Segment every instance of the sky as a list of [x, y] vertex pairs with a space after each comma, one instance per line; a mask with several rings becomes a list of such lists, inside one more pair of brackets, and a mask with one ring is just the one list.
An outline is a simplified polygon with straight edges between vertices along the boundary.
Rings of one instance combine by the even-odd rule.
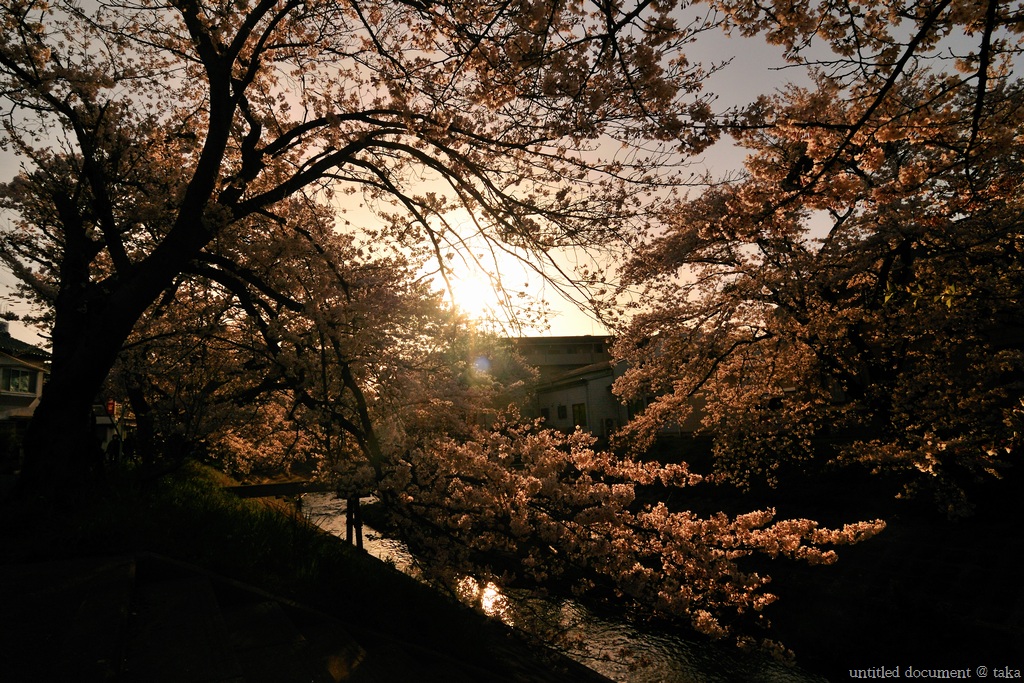
[[[701, 36], [698, 50], [691, 53], [690, 61], [716, 62], [732, 58], [731, 64], [711, 79], [706, 90], [718, 95], [713, 108], [720, 110], [751, 101], [760, 94], [776, 89], [786, 80], [799, 75], [789, 71], [781, 73], [771, 67], [781, 63], [780, 51], [758, 39], [727, 38], [721, 34], [710, 32]], [[525, 326], [521, 332], [527, 335], [594, 335], [607, 333], [602, 325], [575, 305], [563, 299], [554, 288], [510, 260], [501, 260], [502, 280], [514, 288], [524, 289], [549, 301], [552, 312], [546, 329]], [[487, 283], [488, 278], [480, 271], [465, 270], [453, 283], [453, 292], [469, 314], [488, 316], [498, 307], [496, 299]], [[726, 141], [716, 145], [703, 155], [693, 160], [695, 171], [710, 170], [713, 175], [720, 176], [743, 165], [744, 152]], [[0, 311], [23, 315], [29, 312], [29, 307], [12, 296], [11, 287], [15, 280], [7, 269], [0, 265]], [[8, 182], [18, 171], [22, 161], [9, 151], [0, 150], [0, 182]], [[35, 343], [41, 341], [36, 330], [16, 321], [11, 324], [11, 332], [18, 338]], [[12, 222], [11, 216], [0, 213], [0, 229], [9, 230]], [[571, 266], [572, 256], [562, 255], [562, 265]]]
[[[759, 39], [730, 38], [718, 33], [709, 33], [701, 36], [700, 51], [692, 56], [691, 60], [709, 63], [731, 60], [730, 64], [710, 79], [705, 90], [718, 95], [714, 105], [716, 111], [747, 104], [762, 94], [771, 94], [787, 82], [801, 78], [801, 73], [794, 70], [778, 70], [782, 60], [780, 48], [768, 45]], [[531, 293], [542, 296], [554, 305], [547, 329], [527, 328], [522, 333], [528, 336], [543, 334], [556, 336], [608, 334], [607, 329], [591, 315], [560, 296], [556, 290], [538, 277], [508, 260], [502, 262], [504, 280], [511, 283], [528, 282]], [[726, 138], [692, 161], [694, 171], [699, 174], [707, 170], [714, 177], [721, 177], [742, 167], [747, 152]], [[453, 282], [456, 298], [462, 299], [462, 307], [472, 314], [487, 316], [496, 308], [496, 298], [489, 293], [485, 276], [478, 272], [464, 274], [462, 281]], [[571, 266], [572, 258], [566, 254], [562, 260], [563, 266]]]

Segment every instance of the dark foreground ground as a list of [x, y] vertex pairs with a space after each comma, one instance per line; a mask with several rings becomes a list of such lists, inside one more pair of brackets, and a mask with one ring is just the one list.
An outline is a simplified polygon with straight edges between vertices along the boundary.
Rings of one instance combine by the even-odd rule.
[[281, 511], [237, 500], [206, 482], [115, 487], [76, 508], [57, 510], [7, 503], [0, 510], [0, 682], [117, 681], [146, 683], [253, 682], [507, 682], [608, 682], [596, 673], [548, 649], [525, 641], [502, 625], [439, 594], [373, 558]]
[[103, 557], [0, 566], [3, 650], [0, 665], [5, 681], [127, 681], [143, 683], [238, 682], [332, 682], [375, 683], [396, 681], [604, 681], [602, 677], [555, 654], [528, 646], [489, 624], [475, 623], [474, 614], [463, 615], [468, 627], [484, 630], [463, 642], [477, 649], [473, 652], [462, 651], [454, 641], [447, 647], [431, 643], [431, 638], [408, 640], [393, 631], [379, 631], [332, 608], [332, 614], [166, 558], [144, 554], [135, 556]]
[[[0, 515], [0, 680], [5, 681], [517, 681], [602, 681], [601, 676], [545, 648], [525, 642], [504, 627], [432, 591], [386, 565], [284, 514], [235, 500], [207, 483], [115, 488], [78, 509], [38, 510], [7, 504]], [[888, 528], [873, 540], [840, 550], [840, 562], [830, 567], [776, 566], [771, 571], [780, 601], [770, 608], [776, 637], [794, 650], [800, 667], [838, 682], [863, 679], [986, 679], [1024, 675], [1024, 483], [1019, 475], [976, 491], [977, 514], [950, 522], [927, 505], [888, 501], [876, 511], [888, 520]], [[833, 525], [875, 492], [836, 481], [787, 492], [779, 516], [796, 516], [802, 511]]]

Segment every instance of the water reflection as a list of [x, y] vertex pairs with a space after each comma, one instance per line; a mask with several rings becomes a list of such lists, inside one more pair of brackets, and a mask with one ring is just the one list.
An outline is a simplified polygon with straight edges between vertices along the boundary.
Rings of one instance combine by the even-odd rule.
[[[302, 496], [302, 509], [304, 514], [321, 529], [341, 538], [345, 538], [346, 530], [346, 501], [330, 493], [309, 493]], [[375, 557], [409, 575], [420, 578], [420, 573], [410, 553], [402, 542], [386, 537], [370, 527], [364, 525], [364, 550]], [[361, 499], [362, 504], [373, 503], [373, 499]]]
[[490, 617], [499, 619], [508, 625], [515, 627], [516, 623], [511, 610], [508, 598], [502, 593], [500, 588], [491, 581], [482, 586], [477, 579], [470, 576], [466, 576], [458, 581], [456, 588], [456, 596], [464, 603], [479, 608], [483, 613]]
[[[541, 595], [531, 591], [511, 589], [505, 590], [490, 582], [483, 583], [468, 575], [457, 583], [456, 593], [462, 601], [555, 647], [567, 655], [611, 679], [623, 683], [733, 683], [740, 680], [749, 683], [826, 683], [824, 678], [786, 667], [768, 659], [746, 656], [733, 649], [692, 642], [678, 637], [640, 629], [628, 623], [600, 616], [572, 600]], [[345, 534], [345, 502], [331, 494], [306, 494], [303, 498], [303, 511], [322, 528], [343, 538]], [[364, 548], [369, 553], [410, 575], [420, 578], [414, 559], [404, 544], [384, 536], [369, 527], [364, 527]]]

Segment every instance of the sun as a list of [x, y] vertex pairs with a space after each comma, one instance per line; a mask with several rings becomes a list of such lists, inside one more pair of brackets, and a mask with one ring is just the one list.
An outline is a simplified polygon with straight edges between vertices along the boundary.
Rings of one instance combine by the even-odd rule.
[[450, 274], [448, 280], [450, 288], [450, 300], [457, 309], [471, 319], [487, 319], [492, 318], [500, 313], [502, 309], [496, 283], [492, 282], [485, 274], [475, 273], [466, 268], [459, 272]]
[[[564, 323], [563, 328], [593, 328], [593, 321], [581, 313], [577, 305], [563, 295], [556, 282], [575, 267], [570, 257], [565, 263], [560, 255], [546, 253], [539, 255], [523, 248], [497, 242], [484, 234], [483, 221], [472, 219], [467, 212], [454, 212], [438, 232], [447, 236], [437, 254], [444, 277], [435, 270], [434, 283], [442, 292], [448, 304], [481, 327], [502, 333], [547, 333], [551, 328], [551, 319], [557, 316]], [[549, 300], [552, 293], [556, 295], [554, 304]]]

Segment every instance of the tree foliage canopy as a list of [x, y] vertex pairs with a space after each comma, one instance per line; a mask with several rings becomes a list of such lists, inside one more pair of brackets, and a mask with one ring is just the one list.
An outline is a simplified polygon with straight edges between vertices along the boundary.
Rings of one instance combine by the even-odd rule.
[[[775, 12], [741, 3], [729, 7], [734, 24], [784, 45], [792, 62], [811, 62], [811, 86], [791, 86], [761, 102], [733, 132], [750, 153], [743, 176], [665, 210], [662, 230], [622, 269], [626, 285], [640, 287], [649, 306], [627, 321], [618, 349], [634, 366], [618, 387], [624, 395], [662, 394], [634, 429], [647, 434], [692, 412], [697, 395], [707, 400], [703, 427], [717, 435], [718, 473], [735, 481], [778, 477], [780, 464], [860, 461], [875, 471], [898, 472], [909, 489], [931, 491], [952, 514], [964, 511], [963, 485], [1008, 465], [1020, 446], [1024, 353], [1022, 342], [1022, 143], [1024, 92], [1012, 66], [1020, 54], [1020, 15], [1011, 3], [938, 3], [894, 4], [868, 3], [855, 9], [822, 3]], [[825, 448], [820, 437], [839, 437], [840, 448]], [[822, 58], [820, 42], [832, 50]]]
[[713, 639], [731, 636], [741, 645], [758, 645], [782, 657], [786, 647], [771, 640], [765, 608], [779, 598], [768, 589], [771, 577], [751, 564], [754, 558], [790, 559], [816, 565], [836, 562], [836, 547], [868, 539], [886, 527], [881, 520], [852, 523], [829, 529], [810, 519], [778, 519], [773, 508], [729, 516], [723, 512], [706, 515], [658, 502], [643, 501], [642, 487], [664, 487], [686, 495], [703, 480], [684, 465], [643, 462], [594, 449], [594, 438], [581, 432], [567, 435], [516, 420], [477, 430], [474, 440], [460, 441], [442, 436], [409, 451], [394, 463], [383, 483], [404, 537], [427, 559], [427, 573], [451, 580], [469, 566], [477, 577], [546, 588], [570, 586], [575, 595], [608, 601], [635, 615], [679, 620]]
[[[28, 434], [25, 482], [80, 486], [92, 427], [90, 406], [114, 364], [141, 407], [197, 417], [192, 436], [255, 444], [271, 431], [227, 432], [239, 424], [168, 399], [217, 396], [219, 408], [248, 405], [303, 431], [324, 452], [354, 441], [390, 502], [444, 534], [472, 562], [488, 552], [515, 556], [528, 579], [559, 575], [680, 617], [713, 636], [761, 622], [768, 579], [745, 564], [753, 554], [829, 562], [833, 545], [861, 540], [883, 528], [880, 521], [826, 529], [810, 519], [776, 520], [772, 511], [707, 517], [638, 499], [636, 485], [685, 488], [708, 480], [679, 465], [642, 464], [593, 450], [586, 440], [509, 424], [477, 431], [462, 409], [488, 392], [475, 387], [452, 327], [410, 267], [427, 253], [443, 278], [467, 240], [453, 222], [467, 219], [495, 252], [515, 253], [541, 269], [557, 247], [607, 248], [621, 255], [621, 291], [640, 295], [629, 311], [607, 310], [631, 369], [616, 387], [625, 398], [655, 398], [630, 430], [648, 440], [704, 400], [703, 426], [716, 436], [714, 479], [744, 483], [848, 461], [899, 474], [910, 488], [931, 488], [953, 513], [963, 508], [963, 482], [998, 470], [1019, 451], [1024, 354], [1021, 341], [1021, 84], [1014, 74], [1024, 18], [1016, 4], [998, 2], [797, 2], [613, 0], [528, 2], [259, 0], [83, 3], [10, 0], [0, 5], [0, 145], [24, 159], [23, 172], [0, 188], [0, 206], [17, 216], [0, 240], [0, 256], [47, 312], [53, 343], [52, 373]], [[810, 79], [717, 116], [701, 86], [713, 71], [686, 58], [690, 44], [712, 27], [767, 40]], [[743, 174], [682, 197], [683, 163], [727, 132], [751, 152]], [[170, 373], [192, 341], [203, 372], [182, 382]], [[344, 233], [347, 218], [377, 249]], [[822, 448], [827, 429], [839, 445]]]
[[[340, 209], [370, 208], [383, 221], [378, 239], [431, 249], [444, 276], [448, 251], [463, 244], [447, 223], [453, 210], [463, 209], [494, 248], [543, 256], [555, 245], [611, 245], [643, 207], [643, 188], [665, 182], [664, 169], [656, 167], [667, 149], [699, 150], [718, 133], [698, 89], [703, 72], [680, 57], [679, 46], [705, 24], [678, 26], [667, 4], [315, 2], [285, 1], [136, 3], [8, 2], [0, 10], [0, 92], [5, 103], [2, 144], [25, 159], [25, 173], [3, 189], [4, 205], [19, 212], [19, 224], [4, 237], [4, 259], [34, 294], [53, 307], [53, 372], [28, 438], [30, 479], [38, 464], [55, 477], [82, 446], [57, 434], [86, 432], [89, 404], [139, 317], [197, 261], [210, 261], [211, 246], [228, 234], [265, 230], [269, 221], [288, 225], [288, 200], [299, 194], [331, 201]], [[621, 150], [603, 159], [596, 147], [609, 140]]]

